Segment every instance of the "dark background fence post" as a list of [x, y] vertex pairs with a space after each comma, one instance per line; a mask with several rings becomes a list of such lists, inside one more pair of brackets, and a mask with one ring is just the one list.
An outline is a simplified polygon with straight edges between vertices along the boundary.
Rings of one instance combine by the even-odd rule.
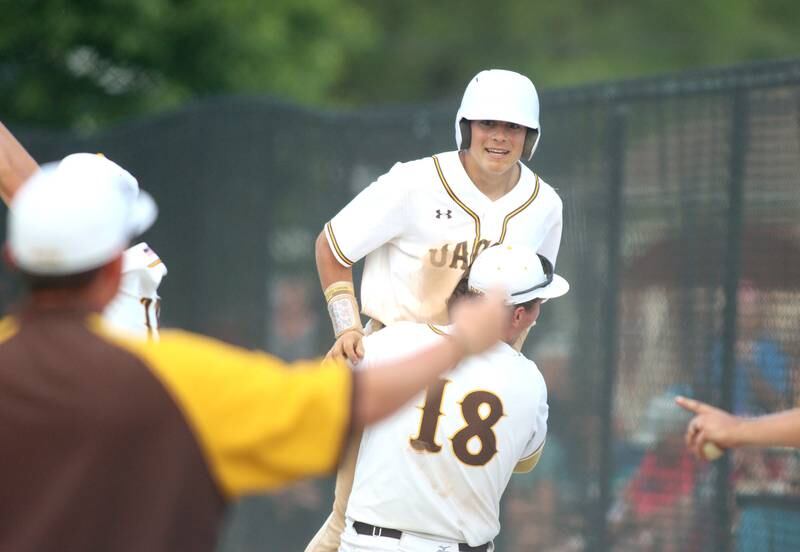
[[598, 541], [589, 545], [588, 550], [604, 551], [609, 549], [606, 517], [612, 501], [612, 486], [614, 468], [613, 451], [614, 434], [613, 423], [614, 394], [618, 356], [619, 328], [619, 292], [621, 285], [621, 248], [623, 224], [623, 204], [626, 124], [627, 112], [624, 106], [612, 106], [609, 117], [607, 151], [608, 175], [608, 221], [606, 241], [607, 259], [606, 287], [603, 294], [601, 314], [605, 322], [602, 335], [604, 354], [602, 362], [603, 376], [599, 401], [599, 413], [601, 420], [599, 451], [600, 450], [598, 504], [593, 517], [592, 534]]
[[[727, 226], [723, 280], [725, 303], [723, 317], [722, 356], [721, 407], [730, 411], [733, 407], [733, 394], [736, 365], [735, 345], [737, 337], [737, 293], [741, 271], [741, 242], [743, 231], [743, 191], [744, 167], [749, 137], [749, 113], [747, 91], [742, 89], [733, 91], [730, 128], [730, 147]], [[716, 504], [715, 511], [719, 517], [717, 521], [716, 550], [731, 550], [730, 476], [731, 470], [729, 455], [725, 455], [719, 463], [716, 475]]]

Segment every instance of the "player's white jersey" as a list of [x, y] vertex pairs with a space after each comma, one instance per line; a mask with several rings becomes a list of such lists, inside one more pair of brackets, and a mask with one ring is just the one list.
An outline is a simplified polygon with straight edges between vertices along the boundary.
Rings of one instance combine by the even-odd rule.
[[167, 268], [156, 253], [146, 243], [142, 242], [126, 250], [123, 255], [122, 280], [118, 294], [106, 308], [103, 314], [106, 321], [114, 328], [144, 338], [158, 339], [158, 321], [160, 306], [160, 298], [157, 291], [162, 279], [167, 273]]
[[[499, 532], [499, 501], [518, 461], [539, 452], [545, 441], [548, 410], [545, 382], [536, 365], [504, 342], [482, 354], [466, 359], [440, 381], [392, 416], [364, 431], [358, 455], [354, 481], [346, 513], [349, 519], [378, 526], [470, 544], [476, 546], [491, 541]], [[364, 338], [365, 356], [356, 369], [367, 369], [376, 362], [398, 357], [442, 339], [440, 327], [411, 323], [398, 323]]]
[[495, 201], [490, 200], [473, 183], [465, 171], [457, 151], [453, 151], [405, 163], [399, 163], [360, 193], [324, 227], [327, 240], [337, 260], [347, 268], [366, 255], [361, 288], [361, 304], [363, 313], [388, 325], [399, 320], [447, 323], [446, 301], [476, 255], [489, 245], [505, 241], [528, 245], [555, 263], [560, 243], [562, 227], [562, 202], [555, 191], [521, 163], [521, 179], [510, 192]]

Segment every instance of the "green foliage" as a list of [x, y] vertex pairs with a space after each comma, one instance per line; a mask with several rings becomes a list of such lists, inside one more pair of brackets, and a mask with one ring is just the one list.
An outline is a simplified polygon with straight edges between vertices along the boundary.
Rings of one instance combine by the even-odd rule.
[[[493, 2], [470, 0], [435, 2], [416, 0], [360, 0], [360, 4], [376, 17], [384, 32], [376, 49], [347, 65], [347, 72], [336, 91], [337, 98], [343, 102], [410, 101], [460, 95], [468, 79], [483, 67], [513, 68], [530, 76], [539, 87], [584, 83], [590, 81], [625, 78], [761, 59], [800, 55], [797, 31], [800, 27], [800, 4], [791, 0], [641, 0], [634, 2], [587, 0], [560, 0], [556, 2], [534, 2], [527, 0], [500, 0]], [[368, 75], [385, 74], [397, 77], [367, 79]]]
[[341, 76], [345, 62], [372, 44], [374, 33], [369, 16], [347, 0], [14, 0], [5, 3], [0, 21], [0, 108], [3, 116], [27, 122], [92, 127], [128, 115], [173, 107], [193, 97], [229, 93], [269, 93], [308, 102], [323, 102], [332, 83]]
[[795, 37], [800, 21], [800, 4], [793, 0], [641, 0], [634, 2], [589, 0], [531, 1], [323, 0], [7, 0], [0, 19], [0, 116], [25, 122], [91, 128], [121, 118], [173, 107], [195, 97], [233, 93], [269, 94], [309, 105], [332, 106], [424, 101], [459, 95], [469, 78], [482, 67], [503, 67], [525, 72], [541, 87], [638, 76], [752, 60], [799, 55], [800, 43]]

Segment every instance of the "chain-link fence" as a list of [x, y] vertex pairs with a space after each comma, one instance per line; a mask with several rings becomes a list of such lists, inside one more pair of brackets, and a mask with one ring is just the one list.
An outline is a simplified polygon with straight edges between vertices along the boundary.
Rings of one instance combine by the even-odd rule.
[[[549, 550], [800, 550], [800, 456], [788, 450], [739, 451], [711, 465], [693, 462], [680, 441], [686, 419], [670, 401], [675, 393], [690, 394], [747, 415], [796, 405], [800, 315], [800, 62], [787, 61], [542, 93], [543, 137], [531, 167], [558, 190], [564, 201], [564, 235], [557, 269], [571, 281], [572, 293], [547, 305], [526, 349], [545, 374], [550, 391], [551, 427], [542, 463], [530, 475], [514, 476], [505, 497], [499, 550]], [[225, 98], [86, 137], [11, 127], [39, 161], [51, 160], [75, 151], [101, 151], [132, 171], [159, 202], [162, 216], [146, 238], [165, 261], [170, 272], [162, 287], [162, 325], [181, 326], [292, 358], [322, 354], [332, 339], [315, 273], [313, 243], [324, 222], [356, 193], [395, 163], [453, 149], [453, 120], [458, 101], [337, 113], [310, 111], [257, 98]], [[326, 515], [331, 501], [331, 482], [301, 484], [277, 496], [250, 498], [235, 510], [220, 547], [226, 551], [301, 550]], [[13, 296], [12, 278], [3, 276], [0, 300], [8, 306]]]

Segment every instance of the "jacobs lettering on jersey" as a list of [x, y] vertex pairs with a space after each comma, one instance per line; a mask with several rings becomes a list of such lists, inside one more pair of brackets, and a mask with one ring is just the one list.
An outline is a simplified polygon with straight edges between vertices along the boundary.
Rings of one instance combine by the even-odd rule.
[[474, 255], [470, 259], [470, 255], [467, 241], [458, 242], [453, 248], [452, 253], [450, 249], [452, 244], [445, 244], [438, 248], [429, 249], [430, 263], [433, 266], [439, 268], [445, 267], [453, 269], [467, 270], [477, 256], [481, 252], [491, 245], [490, 241], [485, 239], [480, 239], [476, 247]]
[[452, 219], [452, 210], [448, 209], [444, 212], [443, 213], [441, 209], [436, 209], [436, 219], [441, 219], [443, 215], [444, 216], [448, 219]]

